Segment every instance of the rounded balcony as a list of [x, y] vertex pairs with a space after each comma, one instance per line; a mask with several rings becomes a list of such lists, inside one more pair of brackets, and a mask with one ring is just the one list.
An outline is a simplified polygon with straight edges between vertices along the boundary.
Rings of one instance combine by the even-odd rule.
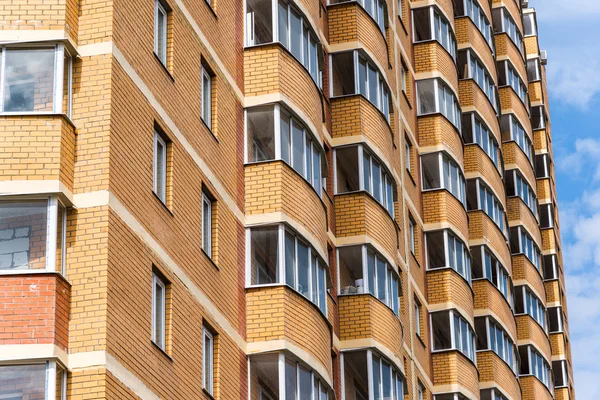
[[551, 139], [549, 132], [545, 129], [534, 130], [534, 144], [536, 152], [547, 153], [552, 157]]
[[567, 387], [562, 387], [560, 388], [555, 388], [554, 391], [554, 400], [571, 400], [572, 398], [569, 394], [569, 388]]
[[322, 93], [308, 71], [282, 44], [277, 42], [253, 47], [249, 47], [244, 50], [245, 77], [244, 84], [246, 100], [247, 104], [257, 103], [256, 105], [264, 103], [262, 99], [269, 98], [267, 102], [278, 101], [283, 98], [288, 99], [297, 108], [297, 112], [302, 115], [306, 122], [310, 122], [311, 128], [323, 140], [322, 126], [323, 122]]
[[419, 144], [421, 148], [430, 147], [437, 147], [441, 146], [445, 147], [462, 166], [464, 162], [463, 149], [463, 143], [462, 138], [456, 127], [445, 117], [440, 114], [430, 114], [419, 117], [417, 122], [419, 135]]
[[427, 272], [427, 292], [428, 302], [434, 309], [436, 305], [443, 305], [452, 304], [462, 311], [463, 314], [469, 318], [471, 324], [474, 317], [473, 311], [474, 303], [473, 292], [468, 281], [454, 270], [450, 268], [444, 268], [442, 269], [429, 269]]
[[523, 175], [531, 187], [532, 188], [536, 187], [536, 179], [532, 164], [523, 151], [515, 141], [507, 141], [502, 144], [505, 170], [511, 170], [517, 168]]
[[512, 338], [517, 338], [517, 327], [514, 316], [508, 301], [494, 284], [489, 279], [477, 279], [472, 282], [475, 301], [474, 303], [475, 315], [492, 315], [497, 320], [503, 324], [503, 327]]
[[522, 53], [520, 52], [518, 48], [512, 40], [507, 34], [500, 34], [495, 36], [496, 54], [498, 60], [502, 60], [506, 59], [510, 60], [523, 82], [528, 83], [528, 77]]
[[455, 350], [451, 351], [432, 354], [433, 374], [433, 382], [434, 386], [441, 386], [458, 385], [464, 387], [472, 393], [479, 393], [479, 374], [475, 364], [459, 351]]
[[[342, 348], [359, 348], [374, 347], [384, 354], [394, 356], [390, 359], [401, 359], [402, 351], [403, 329], [399, 317], [387, 306], [381, 301], [369, 293], [342, 295], [338, 296], [339, 316], [339, 336]], [[384, 346], [383, 350], [380, 345]]]
[[518, 336], [517, 336], [519, 343], [534, 343], [539, 351], [541, 351], [543, 357], [547, 360], [551, 360], [552, 353], [549, 340], [543, 328], [529, 315], [518, 315], [515, 317], [518, 328]]
[[420, 79], [419, 74], [428, 78], [434, 73], [443, 77], [445, 82], [450, 85], [451, 89], [457, 93], [459, 89], [457, 69], [455, 61], [447, 50], [437, 40], [432, 40], [424, 42], [419, 42], [414, 44], [414, 55], [415, 59], [420, 61], [415, 66], [415, 72], [417, 79]]
[[513, 399], [521, 399], [521, 389], [515, 373], [510, 368], [507, 363], [502, 360], [494, 351], [490, 350], [477, 352], [477, 367], [480, 373], [480, 377], [479, 378], [481, 382], [492, 382], [503, 392], [507, 394]]
[[539, 203], [545, 203], [552, 202], [554, 195], [553, 185], [551, 184], [551, 180], [548, 176], [548, 178], [543, 178], [537, 179], [536, 184], [536, 192], [537, 198]]
[[273, 286], [251, 287], [246, 289], [246, 309], [248, 354], [259, 352], [292, 349], [296, 347], [305, 354], [300, 354], [311, 367], [326, 372], [326, 376], [331, 377], [333, 373], [331, 357], [331, 326], [324, 315], [318, 307], [298, 292], [286, 285]]
[[[472, 48], [476, 53], [490, 73], [493, 75], [493, 79], [497, 80], [496, 67], [496, 62], [492, 50], [490, 46], [471, 18], [466, 16], [455, 18], [458, 48]], [[486, 2], [481, 2], [481, 4], [485, 8], [489, 7]], [[490, 22], [492, 20], [491, 15], [487, 17]]]
[[500, 230], [498, 226], [483, 210], [476, 210], [472, 211], [469, 211], [469, 237], [470, 245], [486, 244], [488, 246], [494, 251], [494, 255], [498, 257], [499, 261], [510, 270], [511, 262], [511, 253], [506, 241], [506, 238]]
[[550, 333], [549, 336], [550, 344], [552, 352], [552, 358], [558, 357], [562, 357], [562, 358], [566, 357], [565, 335], [564, 332], [557, 332], [555, 333]]
[[520, 381], [521, 389], [523, 394], [522, 398], [529, 398], [539, 400], [553, 400], [552, 394], [549, 390], [540, 380], [533, 376], [529, 375], [530, 376], [521, 376]]
[[447, 190], [429, 190], [422, 193], [424, 216], [424, 230], [438, 229], [449, 224], [458, 233], [464, 238], [469, 238], [469, 224], [467, 214], [463, 204], [452, 194]]
[[485, 121], [491, 123], [490, 128], [500, 143], [500, 128], [495, 109], [489, 99], [474, 79], [462, 79], [459, 84], [460, 103], [463, 110], [477, 110], [479, 114], [483, 117]]
[[542, 246], [541, 248], [544, 253], [556, 253], [559, 247], [557, 243], [558, 243], [557, 237], [559, 237], [556, 232], [554, 228], [546, 228], [541, 230]]
[[358, 191], [341, 194], [337, 194], [334, 199], [336, 220], [336, 236], [339, 238], [347, 238], [354, 237], [358, 239], [362, 242], [369, 242], [388, 255], [395, 255], [398, 247], [398, 238], [396, 225], [392, 217], [386, 209], [368, 193], [364, 191]]
[[521, 198], [516, 196], [507, 198], [507, 217], [509, 226], [524, 226], [527, 231], [533, 239], [538, 248], [542, 248], [542, 238], [537, 220], [531, 209], [527, 206]]
[[538, 105], [543, 103], [544, 101], [544, 96], [542, 86], [542, 81], [536, 81], [528, 83], [528, 93], [530, 101], [532, 105]]
[[388, 49], [386, 34], [368, 12], [362, 7], [358, 1], [350, 1], [328, 5], [329, 39], [331, 46], [341, 45], [345, 43], [350, 43], [355, 47], [357, 45], [364, 50], [379, 64], [380, 70], [385, 71], [386, 77], [389, 83], [393, 88], [396, 85], [395, 76], [388, 67], [389, 64]]
[[467, 144], [464, 149], [464, 157], [465, 175], [467, 179], [478, 177], [482, 177], [485, 181], [492, 189], [504, 207], [505, 189], [504, 182], [501, 175], [493, 161], [479, 145], [475, 144]]
[[[269, 222], [287, 222], [300, 232], [316, 240], [313, 244], [318, 245], [323, 254], [327, 244], [327, 210], [321, 199], [311, 184], [286, 162], [279, 160], [265, 162], [245, 164], [245, 211], [249, 224]], [[265, 216], [270, 221], [264, 221]]]
[[561, 284], [560, 280], [550, 280], [544, 282], [544, 286], [545, 290], [547, 304], [555, 303], [556, 304], [561, 304], [561, 298], [560, 293], [565, 293], [564, 289]]
[[506, 8], [515, 22], [517, 26], [519, 32], [523, 32], [523, 27], [520, 8], [516, 1], [512, 0], [492, 0], [492, 9], [502, 7]]
[[352, 95], [350, 96], [331, 98], [332, 129], [332, 137], [341, 141], [352, 141], [352, 137], [360, 142], [367, 141], [372, 149], [377, 151], [379, 158], [395, 170], [400, 170], [400, 159], [396, 156], [394, 139], [394, 135], [390, 125], [383, 114], [369, 101], [363, 95]]
[[544, 304], [546, 304], [546, 299], [544, 287], [544, 283], [540, 274], [540, 273], [531, 262], [524, 254], [512, 255], [513, 277], [513, 283], [516, 285], [520, 284], [518, 281], [525, 283], [534, 290], [535, 294], [539, 297]]
[[539, 48], [537, 35], [535, 36], [529, 36], [524, 38], [524, 43], [525, 51], [526, 55], [535, 55], [536, 57], [540, 54], [540, 50]]
[[498, 90], [500, 101], [501, 115], [510, 114], [515, 114], [521, 124], [524, 128], [527, 134], [531, 139], [532, 133], [531, 122], [527, 106], [517, 94], [511, 86], [501, 86]]

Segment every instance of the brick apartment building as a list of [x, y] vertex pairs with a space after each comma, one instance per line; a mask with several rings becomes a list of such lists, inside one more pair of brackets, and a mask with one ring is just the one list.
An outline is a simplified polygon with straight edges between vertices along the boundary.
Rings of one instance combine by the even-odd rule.
[[423, 400], [575, 399], [545, 74], [546, 54], [539, 48], [535, 10], [524, 0], [4, 0], [0, 10], [0, 399]]

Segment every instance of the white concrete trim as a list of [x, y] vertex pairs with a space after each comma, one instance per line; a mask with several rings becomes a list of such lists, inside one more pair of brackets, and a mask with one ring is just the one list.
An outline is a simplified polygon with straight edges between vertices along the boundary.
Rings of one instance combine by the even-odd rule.
[[428, 308], [430, 314], [434, 312], [443, 311], [448, 311], [454, 309], [458, 311], [464, 319], [468, 320], [472, 327], [474, 327], [474, 318], [468, 313], [469, 312], [457, 304], [453, 302], [446, 302], [444, 303], [431, 304]]
[[401, 371], [404, 376], [406, 376], [404, 368], [404, 364], [402, 360], [394, 354], [393, 354], [391, 350], [379, 342], [371, 338], [365, 338], [361, 339], [357, 339], [347, 340], [341, 341], [341, 345], [340, 350], [342, 352], [346, 351], [359, 350], [374, 349], [383, 355], [395, 364], [396, 368]]
[[196, 151], [163, 108], [150, 90], [135, 71], [118, 48], [113, 44], [112, 51], [115, 58], [133, 82], [151, 105], [164, 121], [169, 129], [194, 161], [202, 172], [206, 175], [207, 180], [212, 183], [222, 201], [232, 212], [241, 223], [244, 224], [244, 214], [235, 201], [229, 194], [221, 182]]
[[80, 46], [77, 48], [80, 57], [88, 57], [100, 55], [112, 54], [113, 45], [113, 41], [105, 41], [107, 42], [94, 43]]
[[329, 387], [333, 387], [332, 382], [332, 378], [329, 372], [325, 368], [320, 361], [319, 361], [310, 353], [287, 340], [283, 339], [284, 340], [277, 340], [247, 343], [247, 355], [257, 354], [278, 351], [288, 351], [300, 359], [321, 376], [325, 380]]
[[246, 343], [242, 337], [225, 317], [210, 300], [196, 285], [190, 277], [186, 275], [182, 268], [175, 262], [154, 238], [146, 230], [114, 195], [110, 194], [109, 205], [119, 216], [137, 235], [140, 239], [160, 257], [163, 262], [181, 281], [191, 294], [218, 325], [238, 346], [244, 352], [246, 348]]
[[107, 190], [98, 190], [100, 191], [95, 191], [77, 194], [73, 195], [73, 204], [75, 208], [80, 209], [95, 207], [105, 206], [109, 204], [110, 197], [111, 193]]
[[368, 235], [356, 235], [354, 236], [338, 237], [334, 242], [336, 249], [340, 247], [358, 245], [363, 245], [367, 244], [372, 246], [379, 253], [392, 265], [398, 273], [396, 259], [375, 240]]
[[104, 367], [107, 363], [107, 355], [106, 351], [91, 351], [89, 352], [85, 352], [75, 353], [69, 354], [67, 367], [71, 370], [76, 369], [89, 369], [93, 367]]
[[117, 361], [114, 357], [107, 353], [106, 356], [106, 369], [112, 373], [116, 378], [124, 384], [140, 398], [146, 400], [160, 400], [160, 397], [158, 396], [149, 388], [136, 376], [124, 366]]
[[425, 234], [426, 233], [439, 230], [448, 229], [452, 230], [452, 233], [460, 238], [464, 242], [462, 243], [468, 244], [469, 242], [468, 238], [465, 237], [458, 227], [452, 223], [445, 221], [441, 221], [443, 222], [423, 224], [423, 229]]
[[479, 393], [475, 394], [466, 387], [458, 383], [453, 384], [439, 385], [433, 386], [432, 391], [434, 394], [449, 393], [454, 393], [459, 392], [463, 394], [463, 395], [467, 395], [467, 398], [472, 399], [476, 399], [479, 397]]
[[0, 181], [0, 196], [7, 195], [23, 195], [46, 194], [57, 194], [61, 195], [61, 199], [70, 205], [73, 203], [73, 193], [67, 188], [65, 184], [58, 180], [13, 180], [11, 181]]
[[33, 362], [42, 360], [57, 359], [64, 365], [68, 365], [68, 361], [69, 355], [64, 350], [53, 344], [14, 344], [9, 345], [0, 345], [0, 364]]
[[22, 42], [27, 41], [40, 41], [65, 40], [67, 37], [64, 30], [57, 30], [45, 29], [41, 30], [33, 29], [23, 29], [21, 30], [18, 29], [14, 30], [0, 30], [0, 43], [5, 43], [18, 41]]
[[[474, 318], [481, 317], [490, 317], [494, 319], [495, 323], [499, 324], [510, 337], [514, 344], [516, 341], [512, 334], [505, 323], [503, 322], [502, 318], [489, 308], [483, 309], [474, 309]], [[515, 334], [517, 333], [515, 328]], [[516, 328], [516, 321], [515, 326]]]

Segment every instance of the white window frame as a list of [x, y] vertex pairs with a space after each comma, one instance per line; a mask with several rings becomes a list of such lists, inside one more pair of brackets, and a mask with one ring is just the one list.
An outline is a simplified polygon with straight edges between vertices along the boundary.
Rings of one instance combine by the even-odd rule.
[[[167, 171], [167, 144], [159, 132], [155, 128], [154, 133], [154, 146], [153, 169], [153, 188], [154, 192], [161, 201], [166, 205]], [[158, 149], [159, 144], [163, 147], [162, 162], [163, 167], [161, 171], [158, 170], [158, 156], [159, 158]], [[159, 175], [163, 175], [163, 187], [158, 187], [158, 179]]]
[[420, 306], [421, 308], [421, 304], [415, 297], [413, 300], [414, 317], [415, 329], [415, 333], [418, 337], [422, 338], [421, 331], [421, 323], [420, 325], [421, 319], [421, 311]]
[[[212, 130], [212, 78], [205, 67], [202, 65], [201, 72], [201, 117], [205, 124]], [[205, 99], [209, 103], [205, 105]], [[205, 94], [208, 90], [208, 96]]]
[[[154, 32], [154, 51], [157, 56], [163, 65], [166, 66], [167, 64], [167, 37], [168, 15], [167, 11], [163, 5], [160, 0], [155, 0], [155, 9]], [[159, 54], [159, 36], [164, 37], [164, 45], [163, 54]], [[158, 23], [159, 19], [159, 14], [163, 15], [164, 19], [164, 24], [160, 27]]]
[[[476, 338], [476, 334], [474, 329], [466, 318], [462, 316], [459, 312], [454, 309], [450, 309], [448, 310], [444, 310], [429, 314], [429, 321], [431, 326], [433, 326], [433, 314], [439, 313], [447, 315], [449, 319], [449, 330], [451, 342], [450, 348], [432, 350], [432, 353], [436, 353], [445, 352], [451, 350], [457, 350], [476, 364], [477, 363], [476, 354], [476, 346], [475, 342]], [[467, 343], [467, 349], [463, 349], [463, 330], [461, 324], [458, 325], [459, 337], [458, 339], [455, 335], [455, 318], [465, 322], [467, 326], [467, 339], [471, 339]], [[432, 328], [430, 331], [430, 340], [431, 348], [434, 349], [434, 333]]]
[[411, 150], [412, 146], [409, 141], [405, 138], [405, 164], [406, 170], [410, 173], [412, 173], [411, 168], [411, 155], [412, 151]]
[[410, 250], [413, 255], [416, 255], [415, 234], [416, 224], [412, 217], [409, 214], [409, 240]]
[[[212, 333], [203, 325], [203, 357], [202, 374], [203, 388], [211, 395], [213, 395], [214, 387], [214, 337]], [[206, 364], [210, 365], [210, 369], [208, 372], [206, 369]]]
[[[158, 347], [164, 351], [166, 351], [166, 285], [162, 279], [157, 274], [153, 272], [152, 277], [152, 340]], [[162, 289], [162, 308], [160, 317], [161, 321], [156, 321], [157, 307], [157, 295], [156, 286], [160, 286]], [[156, 337], [156, 330], [158, 322], [161, 322], [160, 331], [160, 337]]]
[[[379, 377], [382, 378], [383, 362], [390, 365], [391, 372], [390, 376], [391, 392], [392, 394], [391, 399], [396, 400], [403, 400], [404, 396], [404, 386], [406, 382], [406, 378], [403, 371], [395, 365], [395, 363], [388, 359], [386, 357], [367, 348], [362, 350], [352, 350], [340, 353], [341, 383], [341, 398], [346, 399], [345, 368], [345, 352], [363, 352], [365, 353], [367, 376], [365, 377], [367, 384], [367, 396], [363, 397], [361, 392], [361, 398], [370, 399], [369, 394], [374, 393], [374, 388], [375, 384], [373, 370], [373, 357], [379, 358]], [[380, 394], [383, 394], [383, 382], [381, 379], [378, 383]], [[398, 396], [397, 385], [399, 380], [401, 390], [400, 397]], [[355, 387], [354, 397], [356, 398], [357, 388]]]
[[[208, 256], [212, 258], [212, 203], [211, 199], [210, 199], [203, 190], [202, 195], [202, 249]], [[207, 230], [209, 233], [208, 238], [205, 234], [205, 225], [208, 225]], [[208, 215], [206, 215], [205, 210], [205, 205], [209, 206], [208, 207]]]
[[[458, 97], [454, 91], [440, 78], [428, 78], [417, 81], [416, 88], [417, 86], [417, 110], [418, 116], [437, 114], [442, 114], [460, 133], [461, 131], [462, 110], [458, 101]], [[429, 81], [434, 81], [434, 96], [435, 110], [427, 113], [421, 113], [421, 102], [419, 94], [419, 83]], [[450, 94], [453, 98], [452, 105], [453, 103], [452, 110], [447, 110], [445, 99], [444, 104], [440, 104], [439, 97], [440, 99], [440, 92], [444, 94], [444, 99]], [[453, 123], [450, 119], [450, 112], [454, 121]]]

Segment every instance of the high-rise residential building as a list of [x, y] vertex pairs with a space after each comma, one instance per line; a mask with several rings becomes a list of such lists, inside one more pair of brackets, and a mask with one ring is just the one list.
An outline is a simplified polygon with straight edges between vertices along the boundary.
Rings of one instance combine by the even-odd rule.
[[433, 400], [574, 400], [574, 391], [545, 69], [547, 55], [539, 46], [535, 11], [526, 0], [107, 0], [8, 0], [0, 8], [0, 399]]

